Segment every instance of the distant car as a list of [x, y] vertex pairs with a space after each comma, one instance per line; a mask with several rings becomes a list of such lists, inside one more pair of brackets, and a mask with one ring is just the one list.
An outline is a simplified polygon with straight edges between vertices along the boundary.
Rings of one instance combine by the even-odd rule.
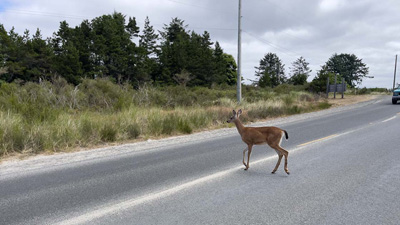
[[398, 87], [393, 90], [392, 103], [393, 104], [397, 104], [397, 101], [400, 100], [400, 84]]

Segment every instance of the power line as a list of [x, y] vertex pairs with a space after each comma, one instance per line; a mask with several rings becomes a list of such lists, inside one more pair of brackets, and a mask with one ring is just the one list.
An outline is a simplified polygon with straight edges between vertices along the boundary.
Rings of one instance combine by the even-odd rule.
[[233, 31], [237, 31], [237, 29], [235, 28], [225, 28], [209, 27], [210, 28], [204, 27], [194, 27], [188, 26], [188, 28], [193, 29], [205, 29], [214, 30], [218, 30]]
[[263, 43], [268, 45], [274, 48], [287, 55], [292, 56], [300, 56], [302, 55], [298, 53], [283, 47], [277, 45], [264, 39], [253, 34], [247, 31], [242, 30], [244, 31], [243, 32], [252, 37]]
[[168, 1], [179, 4], [188, 6], [196, 8], [205, 10], [209, 11], [218, 12], [227, 12], [222, 10], [223, 9], [219, 10], [218, 10], [202, 6], [188, 3], [187, 2], [183, 2], [175, 0], [166, 0]]
[[[31, 15], [40, 16], [52, 17], [63, 18], [76, 19], [80, 19], [84, 20], [88, 18], [86, 17], [85, 17], [77, 15], [72, 15], [55, 13], [39, 11], [18, 10], [11, 9], [7, 10], [7, 11], [19, 14]], [[228, 31], [232, 30], [237, 30], [236, 28], [232, 28], [214, 27], [196, 27], [188, 26], [189, 29], [202, 29], [207, 30], [205, 29], [212, 30], [224, 30]], [[164, 28], [162, 27], [166, 24], [152, 24], [152, 26], [159, 28]], [[144, 22], [136, 21], [139, 24], [144, 24]], [[174, 0], [170, 0], [168, 1], [172, 1]]]
[[18, 14], [33, 15], [41, 16], [54, 17], [62, 18], [77, 19], [87, 19], [87, 17], [80, 16], [76, 15], [71, 15], [55, 13], [52, 13], [40, 11], [35, 11], [21, 10], [9, 9], [5, 11], [8, 12], [10, 12]]

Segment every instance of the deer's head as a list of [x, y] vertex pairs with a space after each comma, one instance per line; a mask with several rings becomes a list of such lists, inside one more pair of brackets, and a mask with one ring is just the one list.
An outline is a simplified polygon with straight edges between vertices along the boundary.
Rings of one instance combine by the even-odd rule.
[[234, 109], [232, 112], [233, 112], [233, 116], [228, 120], [227, 119], [227, 123], [230, 123], [238, 119], [241, 114], [242, 114], [242, 110], [240, 108], [237, 113]]

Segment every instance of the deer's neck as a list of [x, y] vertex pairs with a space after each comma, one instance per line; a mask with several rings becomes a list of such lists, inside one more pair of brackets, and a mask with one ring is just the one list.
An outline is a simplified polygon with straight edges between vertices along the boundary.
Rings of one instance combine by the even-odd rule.
[[235, 120], [234, 122], [240, 135], [242, 136], [243, 132], [244, 132], [244, 128], [245, 128], [239, 119]]

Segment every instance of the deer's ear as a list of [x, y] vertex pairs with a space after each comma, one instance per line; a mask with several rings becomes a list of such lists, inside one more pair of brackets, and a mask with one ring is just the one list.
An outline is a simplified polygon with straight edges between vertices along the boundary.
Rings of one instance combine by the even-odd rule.
[[242, 114], [242, 109], [239, 109], [238, 114], [238, 115]]
[[234, 116], [235, 114], [236, 116], [236, 111], [235, 110], [232, 111]]

